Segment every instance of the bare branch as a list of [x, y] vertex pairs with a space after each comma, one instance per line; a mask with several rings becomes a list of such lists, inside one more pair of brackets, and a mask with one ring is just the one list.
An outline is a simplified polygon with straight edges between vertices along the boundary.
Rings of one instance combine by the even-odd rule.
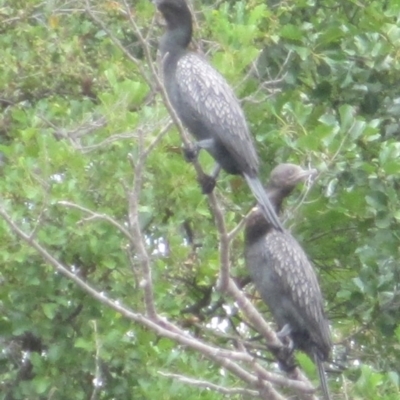
[[138, 139], [138, 158], [136, 164], [133, 158], [134, 170], [133, 188], [129, 192], [128, 196], [129, 210], [129, 221], [130, 231], [132, 232], [133, 242], [132, 244], [136, 251], [142, 268], [143, 278], [140, 284], [144, 291], [144, 299], [147, 313], [153, 320], [158, 318], [156, 308], [155, 308], [150, 258], [147, 251], [143, 234], [140, 227], [139, 218], [139, 212], [140, 194], [141, 192], [146, 154], [144, 148], [144, 137], [143, 132], [140, 132]]
[[143, 157], [147, 157], [153, 150], [169, 130], [171, 127], [173, 123], [172, 121], [168, 121], [168, 122], [162, 129], [159, 133], [143, 152]]
[[97, 220], [95, 219], [103, 220], [109, 223], [115, 227], [131, 242], [132, 244], [134, 240], [132, 236], [126, 228], [114, 219], [109, 216], [110, 215], [104, 214], [100, 214], [95, 212], [80, 205], [71, 202], [65, 201], [59, 201], [57, 204], [65, 206], [71, 208], [77, 209], [86, 213], [90, 215], [89, 218], [82, 220], [85, 222], [92, 220]]
[[228, 234], [228, 238], [230, 242], [238, 235], [243, 228], [249, 215], [253, 212], [252, 211], [251, 209], [240, 221], [236, 226], [236, 227], [231, 230]]
[[177, 380], [183, 383], [187, 383], [189, 385], [197, 387], [205, 388], [227, 395], [233, 395], [240, 394], [248, 396], [258, 397], [260, 392], [252, 390], [243, 388], [228, 388], [218, 385], [211, 383], [211, 382], [190, 378], [186, 376], [158, 371], [158, 374], [165, 377]]
[[107, 120], [103, 116], [95, 118], [94, 114], [87, 118], [75, 128], [68, 131], [62, 128], [60, 128], [53, 123], [44, 116], [39, 114], [38, 117], [49, 126], [54, 129], [54, 136], [59, 139], [62, 138], [67, 138], [70, 142], [73, 147], [80, 146], [79, 141], [80, 137], [86, 136], [100, 128], [107, 126]]
[[133, 132], [129, 132], [117, 134], [112, 135], [105, 139], [105, 140], [93, 145], [87, 146], [78, 145], [74, 145], [75, 148], [85, 154], [86, 154], [104, 147], [106, 147], [115, 142], [123, 140], [129, 140], [136, 139], [137, 137], [137, 133], [138, 132], [134, 131]]

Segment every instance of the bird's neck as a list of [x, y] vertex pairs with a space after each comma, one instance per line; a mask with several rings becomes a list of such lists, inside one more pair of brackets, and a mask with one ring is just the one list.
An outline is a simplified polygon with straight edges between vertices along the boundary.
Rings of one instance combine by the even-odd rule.
[[279, 214], [281, 210], [282, 204], [284, 199], [290, 194], [291, 190], [287, 190], [280, 188], [272, 187], [268, 187], [267, 186], [266, 191], [268, 198], [273, 206], [276, 213]]
[[[270, 222], [266, 220], [260, 208], [258, 208], [250, 214], [246, 223], [245, 234], [245, 241], [248, 243], [253, 243], [259, 239], [263, 237], [272, 229], [274, 229]], [[284, 190], [271, 187], [267, 187], [266, 191], [269, 199], [274, 208], [276, 213], [279, 215], [284, 198], [291, 192], [289, 191], [284, 191]]]
[[187, 48], [191, 40], [192, 36], [192, 20], [191, 15], [189, 10], [182, 10], [182, 15], [170, 15], [167, 21], [167, 30], [161, 39], [160, 48], [162, 55], [165, 55], [166, 53], [173, 54], [184, 52]]
[[271, 229], [273, 229], [272, 225], [266, 220], [260, 208], [256, 208], [258, 209], [253, 210], [251, 214], [247, 218], [245, 229], [245, 241], [246, 247], [249, 245], [254, 243], [265, 236]]

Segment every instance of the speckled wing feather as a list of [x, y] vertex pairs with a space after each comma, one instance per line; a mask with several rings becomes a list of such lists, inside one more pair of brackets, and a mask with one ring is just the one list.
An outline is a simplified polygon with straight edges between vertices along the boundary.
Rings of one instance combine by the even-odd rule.
[[244, 166], [243, 172], [258, 171], [258, 159], [254, 144], [250, 135], [244, 114], [236, 97], [232, 90], [224, 78], [200, 56], [194, 53], [188, 53], [180, 58], [177, 65], [176, 74], [177, 83], [182, 96], [191, 108], [206, 124], [212, 132], [212, 136], [218, 138], [238, 163]]
[[285, 296], [289, 297], [295, 306], [295, 307], [302, 311], [298, 312], [305, 318], [307, 326], [309, 326], [309, 333], [314, 342], [320, 344], [325, 348], [321, 350], [329, 349], [331, 345], [329, 326], [324, 314], [322, 296], [316, 275], [306, 255], [301, 247], [288, 231], [280, 232], [276, 230], [272, 230], [266, 237], [264, 251], [264, 255], [267, 267], [272, 268], [281, 277]]

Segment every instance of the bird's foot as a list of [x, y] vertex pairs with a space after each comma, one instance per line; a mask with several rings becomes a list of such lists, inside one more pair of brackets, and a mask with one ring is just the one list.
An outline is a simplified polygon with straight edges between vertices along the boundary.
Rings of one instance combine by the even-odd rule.
[[277, 346], [277, 347], [269, 345], [268, 347], [270, 351], [275, 357], [278, 363], [280, 369], [288, 373], [292, 372], [297, 366], [297, 365], [293, 356], [293, 351], [290, 350], [286, 345], [282, 346]]
[[198, 178], [199, 183], [201, 187], [203, 195], [204, 194], [210, 194], [213, 190], [216, 184], [216, 181], [214, 177], [204, 174], [203, 176]]
[[195, 145], [190, 145], [187, 147], [183, 146], [183, 151], [184, 157], [186, 161], [192, 163], [197, 159], [200, 148], [199, 147], [197, 144], [193, 144]]
[[280, 358], [278, 360], [278, 364], [280, 369], [285, 372], [287, 373], [291, 373], [297, 366], [297, 364], [294, 359], [293, 354], [285, 354]]
[[294, 350], [294, 344], [290, 336], [292, 330], [289, 324], [285, 324], [280, 331], [276, 332], [278, 337], [285, 345], [289, 354], [292, 354]]

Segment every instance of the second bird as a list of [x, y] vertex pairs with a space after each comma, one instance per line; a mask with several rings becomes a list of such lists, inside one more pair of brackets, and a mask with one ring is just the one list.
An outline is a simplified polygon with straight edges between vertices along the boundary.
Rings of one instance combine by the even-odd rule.
[[265, 217], [276, 229], [283, 230], [281, 223], [264, 190], [258, 176], [259, 162], [253, 141], [251, 137], [245, 117], [238, 100], [227, 82], [203, 57], [187, 49], [192, 37], [192, 16], [185, 0], [153, 0], [166, 20], [167, 30], [161, 40], [160, 47], [163, 65], [164, 83], [170, 102], [181, 120], [198, 141], [198, 146], [207, 150], [224, 170], [231, 174], [240, 174], [245, 178]]
[[[316, 363], [325, 400], [330, 400], [330, 396], [323, 366], [323, 362], [329, 359], [330, 351], [332, 346], [329, 325], [323, 309], [323, 299], [315, 272], [303, 249], [288, 231], [281, 232], [273, 228], [265, 219], [259, 210], [255, 209], [248, 217], [245, 230], [245, 256], [246, 264], [253, 282], [262, 298], [269, 308], [281, 331], [278, 335], [282, 337], [288, 337], [292, 340], [294, 347], [307, 353]], [[271, 202], [279, 213], [284, 198], [290, 194], [297, 184], [313, 174], [316, 170], [304, 170], [295, 164], [279, 164], [272, 172], [266, 191]]]

